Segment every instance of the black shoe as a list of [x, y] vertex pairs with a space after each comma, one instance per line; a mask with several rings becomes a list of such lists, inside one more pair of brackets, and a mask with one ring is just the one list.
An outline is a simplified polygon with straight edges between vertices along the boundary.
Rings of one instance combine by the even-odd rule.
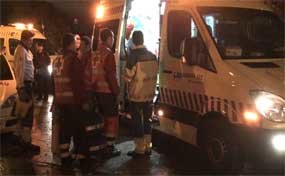
[[152, 155], [152, 150], [146, 150], [145, 153], [145, 155], [149, 156]]
[[23, 146], [24, 144], [23, 148], [24, 146], [25, 151], [36, 155], [40, 154], [40, 146], [35, 145], [31, 143], [24, 143]]
[[68, 158], [62, 158], [61, 161], [61, 166], [65, 169], [72, 169], [73, 159], [70, 157], [66, 157]]
[[78, 160], [79, 162], [79, 168], [82, 174], [86, 174], [89, 173], [91, 167], [90, 162], [90, 160], [88, 159], [82, 159]]
[[39, 97], [38, 96], [36, 100], [38, 101], [41, 101], [42, 99], [42, 97], [40, 96]]
[[105, 152], [105, 158], [110, 158], [114, 157], [119, 156], [121, 155], [121, 151], [116, 148], [115, 146], [108, 146]]
[[134, 151], [129, 151], [127, 154], [127, 155], [135, 158], [139, 157], [143, 157], [146, 155], [144, 154], [138, 153]]
[[45, 102], [49, 101], [48, 100], [48, 96], [45, 96], [43, 100]]

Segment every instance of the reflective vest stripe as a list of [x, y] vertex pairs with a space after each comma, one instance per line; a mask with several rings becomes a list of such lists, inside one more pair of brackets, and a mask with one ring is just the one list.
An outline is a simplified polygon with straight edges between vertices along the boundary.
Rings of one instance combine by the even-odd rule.
[[85, 155], [81, 154], [72, 154], [72, 158], [75, 159], [85, 159], [87, 157]]
[[100, 123], [100, 124], [89, 126], [88, 125], [85, 129], [88, 133], [88, 131], [92, 131], [98, 129], [100, 129], [104, 127], [104, 123]]
[[107, 57], [108, 53], [100, 53], [100, 51], [96, 51], [94, 56], [92, 59], [92, 82], [94, 82], [94, 87], [96, 92], [111, 93], [111, 90], [109, 85], [106, 79], [106, 73], [104, 69], [104, 59]]
[[61, 144], [60, 143], [59, 148], [64, 150], [65, 149], [69, 149], [70, 145], [71, 144], [65, 143], [67, 144]]
[[71, 155], [70, 152], [65, 152], [60, 154], [60, 158], [66, 158], [70, 156]]
[[69, 104], [74, 102], [74, 95], [72, 91], [70, 83], [71, 83], [71, 79], [68, 77], [64, 75], [64, 69], [63, 71], [64, 63], [64, 58], [60, 57], [55, 60], [53, 65], [53, 69], [55, 73], [54, 79], [55, 87], [55, 101], [58, 103]]
[[59, 77], [55, 77], [55, 82], [58, 83], [70, 83], [70, 79], [68, 78]]
[[101, 145], [93, 146], [89, 147], [89, 151], [90, 151], [94, 152], [104, 148], [108, 145], [105, 144]]
[[65, 91], [67, 92], [57, 92], [54, 94], [58, 97], [57, 98], [60, 96], [61, 97], [73, 97], [73, 92], [69, 92]]

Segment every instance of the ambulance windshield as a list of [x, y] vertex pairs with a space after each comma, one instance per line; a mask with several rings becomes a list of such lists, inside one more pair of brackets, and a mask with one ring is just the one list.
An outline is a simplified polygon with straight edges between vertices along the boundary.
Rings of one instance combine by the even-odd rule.
[[278, 58], [285, 58], [284, 31], [284, 24], [280, 18], [271, 12], [251, 9], [224, 7], [200, 7], [199, 11], [205, 22], [214, 40], [221, 55], [225, 59], [237, 59]]
[[140, 30], [144, 33], [144, 44], [148, 50], [152, 52], [157, 55], [158, 51], [159, 31], [159, 15], [160, 17], [159, 4], [160, 0], [149, 0], [145, 1], [141, 0], [133, 0], [131, 4], [131, 8], [129, 12], [128, 21], [127, 19], [126, 36], [126, 48], [128, 52], [129, 52], [134, 46], [131, 39], [131, 35], [133, 31]]

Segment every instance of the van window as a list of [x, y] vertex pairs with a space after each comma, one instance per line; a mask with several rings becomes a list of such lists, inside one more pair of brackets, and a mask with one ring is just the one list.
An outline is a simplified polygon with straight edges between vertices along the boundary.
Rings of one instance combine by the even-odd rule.
[[262, 58], [266, 59], [275, 58], [284, 58], [285, 54], [284, 31], [284, 22], [276, 15], [271, 12], [267, 11], [251, 9], [228, 7], [201, 7], [198, 9], [205, 22], [208, 25], [214, 41], [223, 59], [255, 59]]
[[[174, 11], [169, 13], [168, 20], [168, 29], [167, 33], [168, 39], [168, 45], [169, 53], [173, 56], [180, 59], [182, 54], [186, 60], [186, 63], [190, 65], [196, 65], [211, 71], [215, 71], [215, 68], [208, 52], [208, 50], [202, 38], [194, 21], [191, 17], [189, 13], [181, 11]], [[180, 53], [181, 51], [182, 44], [184, 44], [184, 53]]]
[[9, 39], [9, 50], [11, 55], [14, 55], [15, 50], [17, 46], [20, 41], [21, 40], [13, 39]]
[[184, 11], [170, 11], [168, 15], [167, 35], [168, 50], [171, 56], [178, 58], [181, 58], [181, 54], [180, 47], [183, 41], [190, 32], [191, 30], [191, 26], [190, 21], [191, 23], [191, 18], [189, 13]]
[[9, 66], [4, 56], [2, 54], [0, 57], [0, 80], [13, 80], [13, 77]]

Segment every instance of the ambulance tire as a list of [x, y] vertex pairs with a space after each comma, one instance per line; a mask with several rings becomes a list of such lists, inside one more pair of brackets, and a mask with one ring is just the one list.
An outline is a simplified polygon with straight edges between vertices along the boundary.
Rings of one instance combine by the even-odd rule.
[[207, 119], [203, 124], [200, 128], [198, 132], [198, 141], [201, 148], [210, 167], [213, 172], [218, 172], [235, 173], [241, 171], [243, 166], [243, 153], [241, 149], [238, 144], [234, 142], [234, 137], [231, 132], [228, 124], [224, 120], [214, 119]]

